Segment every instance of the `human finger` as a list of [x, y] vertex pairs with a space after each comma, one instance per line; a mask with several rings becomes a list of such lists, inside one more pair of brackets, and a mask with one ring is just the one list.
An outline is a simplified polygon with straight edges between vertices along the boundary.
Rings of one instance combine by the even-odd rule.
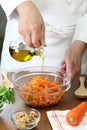
[[66, 70], [66, 65], [64, 60], [62, 60], [61, 63], [61, 69]]
[[29, 47], [33, 47], [34, 49], [34, 45], [32, 43], [32, 38], [30, 33], [28, 32], [24, 34], [24, 38], [23, 36], [25, 42]]
[[73, 70], [72, 72], [73, 68], [73, 64], [69, 61], [71, 60], [67, 60], [64, 65], [68, 79], [71, 80], [72, 80], [73, 76], [73, 72], [72, 74]]
[[40, 41], [42, 46], [46, 47], [45, 38], [45, 28], [43, 27], [40, 34]]
[[33, 46], [35, 47], [39, 47], [40, 45], [40, 29], [36, 28], [38, 27], [33, 27], [31, 34], [31, 38]]

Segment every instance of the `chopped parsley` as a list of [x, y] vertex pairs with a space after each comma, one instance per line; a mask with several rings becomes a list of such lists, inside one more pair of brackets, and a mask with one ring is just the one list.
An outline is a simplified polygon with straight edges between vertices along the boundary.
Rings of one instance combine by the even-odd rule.
[[0, 86], [0, 104], [3, 104], [4, 102], [11, 103], [13, 104], [15, 101], [14, 93], [13, 89], [9, 89], [5, 86]]

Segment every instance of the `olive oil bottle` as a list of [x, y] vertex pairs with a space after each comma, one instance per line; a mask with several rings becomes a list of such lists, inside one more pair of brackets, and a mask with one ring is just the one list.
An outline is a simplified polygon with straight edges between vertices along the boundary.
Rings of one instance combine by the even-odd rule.
[[21, 62], [25, 62], [30, 60], [34, 57], [32, 56], [40, 56], [42, 60], [42, 67], [44, 65], [44, 61], [45, 57], [43, 49], [43, 47], [35, 48], [29, 48], [29, 47], [25, 45], [21, 42], [21, 43], [18, 44], [18, 46], [11, 46], [10, 44], [9, 50], [10, 54], [12, 57], [13, 58], [18, 61]]
[[42, 59], [43, 61], [45, 57], [44, 56], [43, 52], [35, 51], [36, 52], [31, 52], [28, 50], [23, 50], [15, 51], [15, 49], [13, 49], [10, 47], [9, 46], [10, 55], [16, 60], [20, 62], [24, 62], [28, 61], [32, 59], [32, 57], [36, 55], [41, 57]]

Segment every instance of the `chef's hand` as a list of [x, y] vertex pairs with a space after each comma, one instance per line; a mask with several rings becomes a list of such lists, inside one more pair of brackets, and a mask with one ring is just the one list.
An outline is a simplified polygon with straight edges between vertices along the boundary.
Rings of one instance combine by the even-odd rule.
[[18, 29], [19, 33], [23, 36], [23, 38], [28, 46], [33, 47], [39, 47], [40, 45], [45, 46], [46, 46], [45, 41], [45, 27], [43, 19], [40, 13], [36, 7], [33, 3], [32, 1], [28, 1], [21, 3], [17, 8], [17, 9], [19, 16], [19, 24]]
[[61, 69], [65, 71], [67, 75], [71, 80], [71, 81], [75, 79], [75, 77], [81, 73], [81, 68], [82, 56], [84, 52], [85, 51], [87, 46], [86, 45], [84, 42], [77, 40], [79, 41], [75, 41], [70, 47], [71, 48], [68, 48], [65, 54], [63, 61], [61, 63]]

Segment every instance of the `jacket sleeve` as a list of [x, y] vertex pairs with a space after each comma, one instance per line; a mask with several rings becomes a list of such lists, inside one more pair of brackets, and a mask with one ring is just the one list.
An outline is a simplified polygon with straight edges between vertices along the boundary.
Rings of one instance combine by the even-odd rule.
[[10, 16], [15, 9], [18, 5], [25, 1], [31, 1], [29, 0], [1, 0], [0, 3], [3, 9], [6, 14], [7, 18], [10, 17]]
[[85, 13], [85, 15], [80, 18], [79, 19], [77, 23], [75, 33], [74, 34], [73, 41], [78, 40], [80, 40], [86, 43], [87, 45], [87, 13]]

